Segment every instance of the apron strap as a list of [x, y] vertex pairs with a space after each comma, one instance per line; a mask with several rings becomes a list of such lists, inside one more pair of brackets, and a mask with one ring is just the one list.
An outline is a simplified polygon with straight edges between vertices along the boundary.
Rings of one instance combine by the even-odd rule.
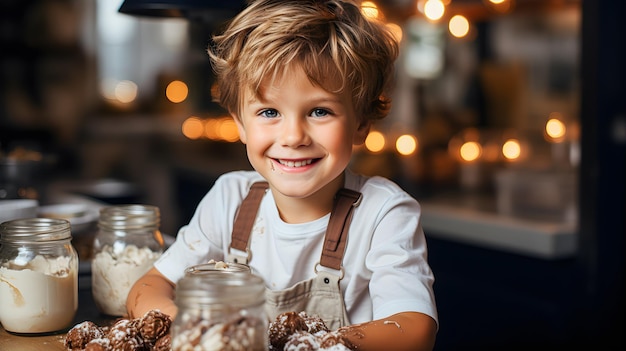
[[341, 270], [343, 255], [344, 255], [349, 228], [352, 217], [353, 209], [359, 205], [362, 197], [362, 193], [350, 189], [342, 188], [337, 193], [335, 197], [333, 206], [325, 236], [325, 240], [319, 265], [337, 270]]
[[249, 193], [243, 201], [239, 209], [235, 218], [232, 236], [231, 248], [239, 250], [243, 252], [247, 252], [248, 241], [252, 230], [261, 201], [269, 186], [267, 182], [255, 182], [251, 187]]
[[[349, 227], [352, 217], [353, 209], [359, 205], [362, 197], [361, 193], [350, 189], [342, 188], [335, 195], [333, 207], [326, 232], [324, 244], [319, 265], [337, 270], [341, 270], [342, 261], [345, 250]], [[260, 204], [264, 195], [269, 187], [268, 182], [255, 182], [251, 187], [249, 193], [244, 199], [239, 209], [235, 218], [230, 247], [232, 249], [236, 249], [242, 252], [248, 252], [248, 243]]]

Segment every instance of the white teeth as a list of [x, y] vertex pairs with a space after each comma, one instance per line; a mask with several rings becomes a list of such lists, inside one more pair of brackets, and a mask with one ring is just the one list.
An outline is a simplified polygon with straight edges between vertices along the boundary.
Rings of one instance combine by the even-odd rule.
[[279, 160], [281, 159], [277, 160], [283, 165], [290, 167], [296, 167], [294, 168], [300, 167], [311, 164], [313, 160], [311, 159], [304, 160], [300, 161], [291, 161]]

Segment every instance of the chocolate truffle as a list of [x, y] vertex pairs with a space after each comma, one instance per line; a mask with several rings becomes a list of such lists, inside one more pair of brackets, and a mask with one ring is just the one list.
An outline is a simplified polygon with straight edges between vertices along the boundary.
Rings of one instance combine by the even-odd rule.
[[269, 326], [269, 346], [270, 350], [283, 350], [288, 338], [297, 331], [308, 331], [308, 327], [305, 321], [299, 313], [290, 311], [279, 314]]
[[90, 341], [85, 347], [84, 351], [111, 351], [112, 349], [110, 344], [110, 340], [107, 338], [98, 338]]
[[144, 351], [144, 343], [137, 328], [137, 323], [127, 319], [120, 319], [111, 328], [107, 336], [110, 341], [113, 350], [120, 351]]
[[170, 351], [171, 349], [171, 334], [167, 334], [157, 340], [154, 345], [152, 349], [154, 351]]
[[146, 313], [139, 321], [137, 324], [137, 328], [144, 342], [155, 343], [157, 339], [159, 339], [169, 333], [170, 327], [172, 322], [169, 316], [157, 310], [151, 310]]
[[308, 333], [315, 334], [321, 332], [328, 332], [330, 331], [322, 319], [316, 316], [309, 316], [304, 310], [298, 314], [305, 322], [307, 326]]
[[91, 340], [104, 337], [104, 332], [94, 323], [90, 321], [85, 321], [78, 324], [71, 328], [66, 335], [65, 340], [65, 346], [67, 350], [82, 350]]
[[318, 338], [314, 335], [306, 331], [297, 331], [290, 335], [284, 346], [283, 351], [313, 351], [319, 349], [319, 342]]

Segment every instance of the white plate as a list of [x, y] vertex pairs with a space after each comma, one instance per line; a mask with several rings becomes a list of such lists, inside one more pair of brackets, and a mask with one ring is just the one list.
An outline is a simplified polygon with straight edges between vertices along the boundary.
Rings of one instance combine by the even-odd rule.
[[6, 200], [0, 200], [0, 223], [14, 219], [31, 218], [37, 217], [38, 201], [33, 199], [10, 199]]
[[73, 203], [67, 203], [65, 204], [52, 204], [54, 205], [41, 206], [38, 211], [39, 217], [52, 218], [59, 218], [68, 220], [70, 222], [72, 233], [79, 233], [83, 230], [89, 227], [92, 223], [96, 221], [99, 215], [97, 210], [85, 204]]

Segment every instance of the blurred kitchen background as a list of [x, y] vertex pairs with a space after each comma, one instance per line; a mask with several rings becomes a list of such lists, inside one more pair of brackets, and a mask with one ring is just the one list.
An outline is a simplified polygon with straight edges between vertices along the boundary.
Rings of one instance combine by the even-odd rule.
[[[440, 329], [436, 350], [620, 350], [625, 346], [626, 161], [625, 2], [608, 0], [379, 0], [362, 3], [363, 11], [386, 22], [402, 42], [393, 107], [390, 117], [374, 127], [365, 145], [356, 149], [352, 167], [360, 173], [390, 177], [421, 201], [440, 316]], [[243, 1], [234, 1], [96, 0], [0, 0], [0, 199], [37, 199], [42, 206], [79, 201], [97, 206], [126, 203], [147, 203], [161, 208], [161, 231], [173, 236], [189, 220], [198, 201], [222, 172], [250, 168], [232, 120], [211, 99], [212, 75], [206, 51], [212, 33], [243, 6]]]

